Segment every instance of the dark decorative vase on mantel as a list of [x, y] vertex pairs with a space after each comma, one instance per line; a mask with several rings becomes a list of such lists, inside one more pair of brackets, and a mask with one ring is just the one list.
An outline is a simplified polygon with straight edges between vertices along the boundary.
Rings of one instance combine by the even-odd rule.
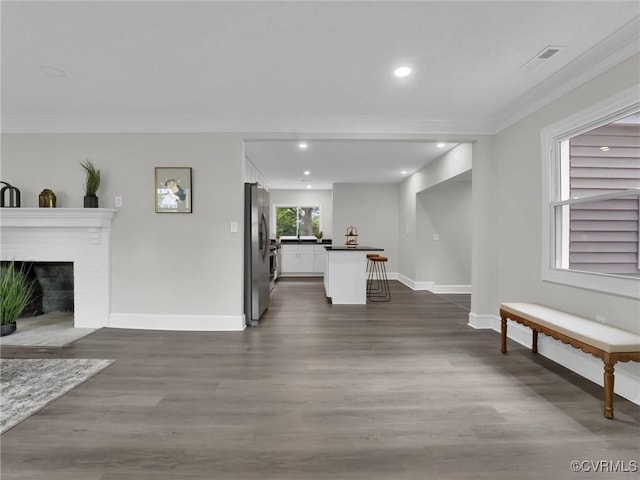
[[99, 206], [99, 200], [98, 196], [94, 195], [85, 195], [84, 198], [84, 208], [98, 208]]
[[100, 170], [96, 169], [91, 160], [87, 160], [80, 163], [86, 175], [84, 189], [85, 190], [84, 203], [84, 208], [98, 208], [98, 198], [96, 194], [101, 182], [101, 177]]

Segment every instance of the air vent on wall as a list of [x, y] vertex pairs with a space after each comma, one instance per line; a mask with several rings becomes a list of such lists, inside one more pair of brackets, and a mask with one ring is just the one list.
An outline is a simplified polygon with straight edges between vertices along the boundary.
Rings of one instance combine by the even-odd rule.
[[531, 59], [519, 68], [525, 70], [530, 71], [536, 68], [543, 63], [560, 52], [560, 51], [566, 47], [558, 46], [547, 46], [541, 51], [537, 54]]

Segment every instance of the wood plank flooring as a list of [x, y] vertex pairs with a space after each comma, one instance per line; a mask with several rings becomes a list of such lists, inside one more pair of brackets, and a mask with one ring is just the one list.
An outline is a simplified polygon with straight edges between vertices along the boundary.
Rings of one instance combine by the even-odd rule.
[[467, 327], [467, 310], [453, 301], [425, 292], [415, 292], [392, 281], [392, 302], [356, 306], [326, 304], [320, 279], [281, 279], [273, 291], [271, 306], [258, 327], [241, 332], [173, 332], [103, 329], [65, 348], [2, 348], [2, 357], [115, 358], [113, 365], [1, 436], [1, 479], [100, 480], [228, 479], [329, 480], [518, 479], [637, 478], [637, 473], [573, 473], [570, 461], [617, 461], [629, 471], [640, 458], [640, 407], [617, 397], [615, 421], [602, 417], [602, 388], [512, 342], [507, 356], [501, 355], [499, 334]]

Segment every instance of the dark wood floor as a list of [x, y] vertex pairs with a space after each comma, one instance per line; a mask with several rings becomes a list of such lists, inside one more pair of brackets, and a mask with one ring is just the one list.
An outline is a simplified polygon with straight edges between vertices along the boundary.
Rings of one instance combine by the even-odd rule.
[[281, 280], [274, 291], [270, 308], [259, 327], [240, 332], [216, 333], [142, 331], [104, 329], [63, 349], [2, 348], [2, 357], [115, 358], [115, 364], [1, 436], [1, 480], [28, 479], [74, 480], [347, 479], [528, 479], [637, 478], [635, 473], [576, 474], [571, 471], [570, 461], [624, 461], [640, 461], [640, 407], [616, 397], [616, 420], [604, 419], [601, 388], [512, 342], [508, 356], [501, 355], [498, 333], [468, 328], [466, 308], [427, 292], [413, 292], [397, 282], [392, 282], [392, 302], [357, 306], [332, 306], [325, 302], [320, 280]]

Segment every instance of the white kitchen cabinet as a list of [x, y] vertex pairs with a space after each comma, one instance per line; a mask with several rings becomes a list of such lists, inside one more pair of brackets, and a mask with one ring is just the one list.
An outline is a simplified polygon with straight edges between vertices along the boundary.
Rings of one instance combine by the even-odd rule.
[[311, 276], [321, 274], [324, 272], [326, 260], [326, 251], [323, 244], [289, 244], [283, 243], [281, 251], [282, 269], [282, 274], [308, 275]]
[[282, 244], [282, 273], [285, 274], [293, 273], [297, 274], [302, 273], [313, 273], [313, 249], [314, 245], [306, 245], [296, 244], [292, 245], [288, 244]]
[[320, 244], [318, 245], [314, 245], [313, 252], [313, 273], [324, 273], [326, 264], [326, 257], [327, 253], [326, 252], [325, 245]]

